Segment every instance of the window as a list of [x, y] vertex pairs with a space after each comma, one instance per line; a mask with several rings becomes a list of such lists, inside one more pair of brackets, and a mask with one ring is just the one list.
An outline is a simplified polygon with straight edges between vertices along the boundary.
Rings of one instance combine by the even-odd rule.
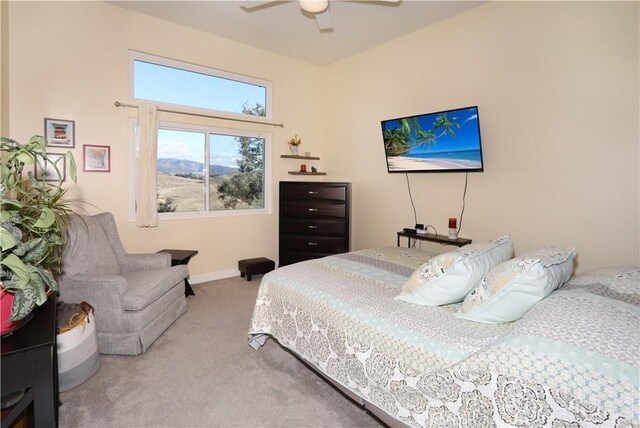
[[[160, 122], [158, 132], [157, 171], [157, 208], [161, 218], [175, 218], [270, 213], [269, 186], [270, 133], [253, 131], [249, 129], [231, 129], [195, 124], [191, 117], [189, 123], [175, 122]], [[189, 114], [194, 109], [206, 110], [226, 113], [233, 120], [248, 116], [270, 118], [269, 104], [271, 89], [270, 82], [144, 54], [131, 52], [131, 95], [134, 100], [147, 100], [158, 104], [160, 109], [169, 104], [171, 109]], [[130, 180], [131, 202], [130, 219], [135, 218], [135, 171]], [[136, 151], [134, 133], [135, 121], [131, 122], [131, 161], [135, 166]], [[196, 119], [200, 124], [207, 119]]]
[[269, 172], [265, 161], [270, 145], [270, 135], [255, 132], [195, 126], [172, 123], [161, 123], [158, 133], [157, 188], [158, 211], [163, 218], [239, 214], [255, 214], [268, 211], [268, 200], [267, 185]]
[[[260, 116], [271, 119], [270, 105], [271, 89], [271, 82], [250, 77], [154, 56], [136, 52], [130, 52], [131, 82], [131, 99], [153, 101], [160, 104], [165, 104], [217, 111], [243, 116]], [[250, 108], [260, 104], [261, 109]]]
[[205, 165], [205, 152], [206, 132], [159, 128], [158, 133], [157, 178], [158, 200], [158, 212], [197, 212], [206, 210], [206, 200], [204, 192], [206, 170]]

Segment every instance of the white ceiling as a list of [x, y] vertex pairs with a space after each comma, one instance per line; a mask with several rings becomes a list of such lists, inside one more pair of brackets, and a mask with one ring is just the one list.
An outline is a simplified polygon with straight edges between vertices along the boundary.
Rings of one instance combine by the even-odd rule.
[[240, 0], [221, 1], [109, 1], [108, 3], [134, 11], [186, 26], [318, 65], [326, 65], [432, 24], [482, 4], [482, 1], [432, 1], [404, 0], [398, 3], [387, 3], [375, 1], [353, 1], [331, 0], [329, 7], [333, 24], [333, 31], [319, 32], [313, 15], [302, 12], [297, 1], [281, 1], [249, 11], [241, 7], [244, 3]]

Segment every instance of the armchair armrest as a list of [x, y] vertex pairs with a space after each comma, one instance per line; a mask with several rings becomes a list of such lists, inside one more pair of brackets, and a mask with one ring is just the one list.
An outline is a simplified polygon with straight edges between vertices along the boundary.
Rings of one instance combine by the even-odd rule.
[[122, 299], [128, 289], [128, 285], [124, 277], [117, 275], [102, 275], [80, 274], [71, 276], [62, 275], [58, 280], [60, 290], [61, 298], [71, 303], [73, 302], [78, 303], [82, 301], [86, 301], [95, 307], [104, 306], [113, 308], [115, 310], [123, 311]]
[[96, 321], [101, 330], [108, 330], [115, 331], [120, 327], [122, 315], [124, 313], [123, 298], [124, 294], [128, 291], [128, 285], [124, 277], [116, 275], [99, 275], [81, 274], [71, 276], [63, 275], [58, 278], [59, 287], [61, 299], [69, 303], [78, 303], [85, 301], [94, 307]]
[[122, 271], [125, 272], [147, 271], [171, 267], [171, 256], [167, 253], [141, 253], [139, 254], [125, 254], [122, 259]]

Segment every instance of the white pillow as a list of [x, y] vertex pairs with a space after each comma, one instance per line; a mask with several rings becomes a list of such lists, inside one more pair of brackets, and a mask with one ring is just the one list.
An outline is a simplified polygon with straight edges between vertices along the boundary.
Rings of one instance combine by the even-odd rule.
[[556, 247], [545, 247], [525, 254], [501, 264], [492, 270], [465, 299], [458, 312], [456, 317], [482, 323], [495, 324], [510, 322], [521, 318], [532, 307], [539, 301], [543, 299], [569, 279], [573, 270], [573, 261], [576, 255], [574, 249], [568, 250]]
[[494, 267], [511, 257], [513, 253], [513, 245], [509, 234], [492, 241], [471, 244], [457, 250], [434, 257], [417, 269], [405, 284], [400, 294], [394, 299], [422, 305], [435, 306], [459, 302], [475, 287], [482, 277]]

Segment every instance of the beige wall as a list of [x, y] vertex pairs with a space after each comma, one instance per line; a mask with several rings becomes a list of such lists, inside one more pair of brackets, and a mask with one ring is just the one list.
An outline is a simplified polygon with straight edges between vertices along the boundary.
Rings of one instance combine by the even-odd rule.
[[[639, 264], [639, 50], [638, 3], [576, 2], [495, 2], [483, 6], [327, 67], [327, 76], [332, 96], [328, 110], [329, 137], [326, 152], [334, 177], [354, 182], [354, 248], [395, 244], [395, 231], [415, 224], [403, 174], [387, 174], [381, 138], [380, 120], [478, 104], [486, 172], [470, 174], [462, 235], [481, 241], [511, 232], [517, 254], [545, 245], [577, 246], [578, 271], [606, 265]], [[419, 223], [433, 224], [442, 234], [446, 232], [448, 217], [459, 217], [465, 174], [410, 174]], [[446, 249], [438, 245], [429, 247], [438, 251]]]
[[[132, 252], [153, 251], [163, 248], [191, 248], [200, 250], [189, 266], [196, 280], [206, 274], [236, 269], [238, 259], [259, 256], [277, 259], [277, 214], [266, 215], [163, 221], [158, 228], [140, 229], [128, 221], [128, 182], [132, 167], [128, 160], [128, 117], [136, 114], [135, 110], [113, 107], [114, 100], [128, 101], [128, 49], [140, 51], [265, 79], [274, 82], [273, 121], [286, 123], [285, 129], [257, 125], [253, 129], [273, 132], [272, 197], [277, 202], [277, 181], [290, 177], [286, 172], [295, 164], [278, 157], [288, 151], [285, 141], [296, 133], [304, 137], [304, 149], [322, 155], [322, 127], [317, 118], [324, 114], [321, 68], [311, 65], [99, 2], [10, 2], [11, 74], [10, 78], [11, 136], [23, 142], [34, 134], [43, 132], [43, 117], [76, 120], [76, 148], [73, 152], [78, 164], [82, 164], [82, 144], [111, 145], [112, 173], [80, 173], [77, 187], [71, 192], [73, 196], [94, 204], [98, 210], [113, 211], [126, 248]], [[209, 121], [214, 125], [234, 128], [233, 122]]]
[[[480, 111], [486, 173], [470, 174], [463, 234], [479, 241], [512, 232], [518, 254], [546, 244], [577, 245], [579, 270], [611, 264], [637, 264], [639, 256], [638, 3], [554, 3], [493, 2], [325, 68], [317, 67], [99, 2], [10, 3], [10, 82], [11, 136], [22, 141], [43, 130], [43, 117], [74, 119], [77, 127], [75, 155], [81, 165], [81, 144], [111, 145], [112, 173], [81, 173], [73, 195], [115, 214], [125, 246], [131, 251], [154, 251], [163, 247], [194, 248], [201, 252], [189, 265], [196, 279], [234, 270], [238, 259], [262, 255], [277, 259], [277, 181], [289, 179], [286, 171], [298, 165], [278, 157], [287, 151], [284, 142], [295, 133], [304, 137], [304, 150], [323, 156], [318, 166], [329, 171], [328, 180], [347, 180], [353, 183], [353, 235], [355, 248], [395, 244], [395, 231], [414, 223], [404, 175], [386, 173], [379, 123], [383, 119], [478, 104]], [[286, 129], [273, 129], [273, 215], [165, 221], [156, 229], [139, 229], [127, 221], [129, 175], [127, 121], [133, 111], [113, 108], [113, 101], [128, 99], [128, 48], [270, 80], [274, 88], [274, 121], [286, 123]], [[460, 215], [464, 174], [414, 174], [410, 176], [420, 222], [431, 223], [444, 233], [448, 217]], [[450, 248], [431, 246], [438, 252]]]
[[9, 75], [9, 33], [8, 24], [9, 20], [8, 7], [8, 3], [2, 0], [0, 3], [0, 136], [9, 135]]

